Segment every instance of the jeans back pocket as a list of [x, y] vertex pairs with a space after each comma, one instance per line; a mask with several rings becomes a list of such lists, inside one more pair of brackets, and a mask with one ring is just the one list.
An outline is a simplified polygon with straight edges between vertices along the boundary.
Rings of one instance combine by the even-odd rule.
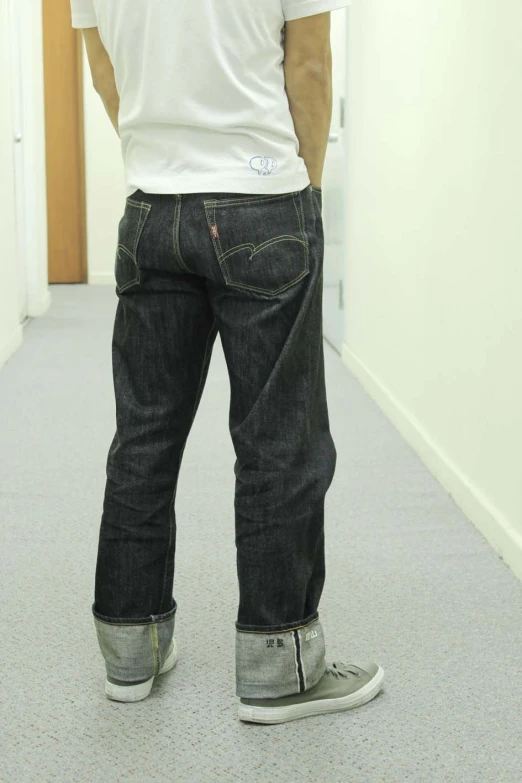
[[215, 252], [226, 284], [230, 286], [267, 295], [274, 296], [296, 284], [309, 273], [309, 245], [300, 191], [285, 194], [267, 195], [245, 195], [235, 198], [212, 199], [204, 201], [206, 217]]
[[140, 276], [137, 258], [138, 246], [145, 223], [150, 213], [151, 206], [144, 202], [139, 202], [131, 198], [127, 198], [124, 214], [119, 224], [118, 235], [118, 245], [114, 271], [115, 275], [117, 292], [120, 293], [140, 283]]

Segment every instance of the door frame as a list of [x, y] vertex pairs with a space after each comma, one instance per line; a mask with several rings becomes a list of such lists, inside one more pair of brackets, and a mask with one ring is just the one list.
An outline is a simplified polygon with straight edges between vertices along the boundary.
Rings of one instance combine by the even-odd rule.
[[[18, 260], [19, 268], [17, 296], [21, 322], [27, 322], [27, 318], [42, 316], [49, 308], [51, 301], [48, 283], [47, 220], [43, 59], [42, 16], [41, 4], [32, 0], [6, 0], [9, 17], [10, 36], [17, 35], [18, 52], [14, 43], [11, 56], [11, 73], [13, 120], [21, 125], [13, 131], [23, 134], [19, 149], [13, 151], [13, 167], [17, 192], [17, 237], [23, 231], [23, 241], [18, 243]], [[18, 216], [18, 209], [22, 210], [22, 215]], [[18, 63], [12, 58], [18, 56]], [[21, 219], [23, 228], [19, 229]]]
[[17, 291], [19, 322], [23, 323], [27, 319], [28, 309], [27, 272], [26, 266], [28, 255], [26, 244], [27, 232], [25, 225], [25, 185], [24, 146], [23, 97], [24, 89], [22, 73], [23, 62], [22, 51], [22, 20], [15, 0], [7, 0], [10, 47], [10, 68], [13, 157], [12, 155], [15, 192], [16, 231], [17, 251]]
[[88, 283], [85, 169], [85, 154], [83, 92], [83, 39], [81, 31], [72, 27], [70, 0], [42, 0], [44, 80], [46, 142], [46, 168], [49, 252], [54, 253], [49, 259], [49, 277], [53, 283]]

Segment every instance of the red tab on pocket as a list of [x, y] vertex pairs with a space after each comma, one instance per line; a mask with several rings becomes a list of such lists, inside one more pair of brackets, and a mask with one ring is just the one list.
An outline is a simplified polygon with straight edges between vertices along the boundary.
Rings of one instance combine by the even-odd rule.
[[213, 239], [215, 239], [219, 238], [219, 236], [217, 224], [212, 224], [211, 226], [210, 224], [211, 235]]

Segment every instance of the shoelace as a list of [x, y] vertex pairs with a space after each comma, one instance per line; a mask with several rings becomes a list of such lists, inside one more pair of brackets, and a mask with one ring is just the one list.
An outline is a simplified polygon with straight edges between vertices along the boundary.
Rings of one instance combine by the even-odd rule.
[[360, 676], [360, 673], [355, 666], [350, 666], [340, 662], [333, 662], [332, 666], [326, 666], [325, 673], [332, 674], [337, 678], [340, 676], [347, 678], [349, 674], [353, 674], [358, 677]]

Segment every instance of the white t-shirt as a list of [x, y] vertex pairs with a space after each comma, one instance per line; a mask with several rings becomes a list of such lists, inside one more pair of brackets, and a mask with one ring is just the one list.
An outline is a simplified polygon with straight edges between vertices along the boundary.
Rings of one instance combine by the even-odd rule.
[[284, 68], [284, 23], [288, 21], [348, 6], [351, 0], [71, 0], [73, 28], [96, 27], [113, 65], [120, 100], [119, 127], [128, 196], [138, 189], [151, 193], [223, 192], [275, 194], [302, 190], [311, 182], [304, 161], [299, 155], [299, 146], [285, 88]]

